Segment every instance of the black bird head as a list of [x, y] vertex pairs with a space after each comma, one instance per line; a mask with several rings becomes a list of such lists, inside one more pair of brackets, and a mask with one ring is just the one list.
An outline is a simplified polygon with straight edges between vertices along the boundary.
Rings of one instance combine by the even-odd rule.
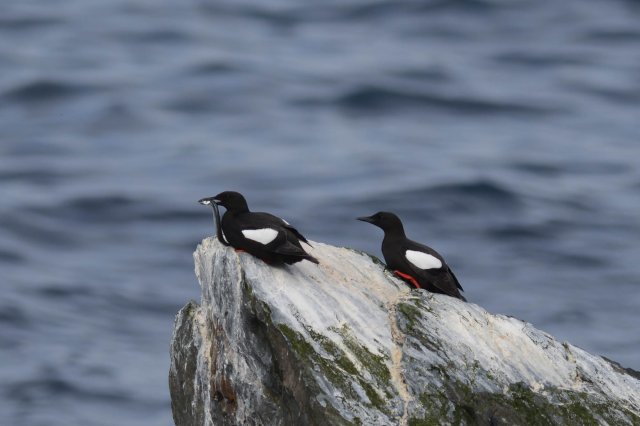
[[[213, 210], [213, 214], [216, 227], [217, 237], [218, 239], [223, 245], [228, 246], [230, 245], [225, 239], [223, 232], [222, 232], [220, 216], [218, 206], [222, 202], [217, 198], [221, 195], [226, 193], [222, 193], [217, 196], [211, 197], [206, 197], [197, 201], [203, 205], [210, 205]], [[238, 194], [242, 199], [244, 202], [244, 198], [239, 194]]]
[[211, 201], [226, 208], [230, 213], [237, 213], [249, 211], [247, 203], [243, 195], [238, 192], [232, 191], [224, 191], [213, 197], [212, 197]]
[[388, 212], [378, 212], [371, 216], [367, 217], [361, 217], [357, 218], [358, 220], [370, 223], [380, 228], [386, 232], [391, 231], [395, 231], [404, 234], [404, 229], [402, 223], [396, 214]]

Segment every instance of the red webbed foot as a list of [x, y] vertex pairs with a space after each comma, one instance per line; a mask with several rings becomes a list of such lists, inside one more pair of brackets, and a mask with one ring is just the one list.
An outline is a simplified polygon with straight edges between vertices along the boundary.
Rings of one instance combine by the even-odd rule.
[[236, 247], [235, 252], [238, 253], [246, 253], [246, 251], [242, 249], [237, 249]]
[[420, 289], [421, 287], [415, 278], [409, 275], [404, 273], [397, 270], [394, 270], [394, 274], [401, 278], [410, 282], [415, 288]]

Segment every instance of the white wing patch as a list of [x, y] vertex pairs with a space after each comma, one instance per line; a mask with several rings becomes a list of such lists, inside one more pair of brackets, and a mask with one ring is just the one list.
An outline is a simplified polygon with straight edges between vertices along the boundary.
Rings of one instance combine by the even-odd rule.
[[265, 245], [273, 241], [278, 235], [278, 231], [270, 228], [261, 228], [263, 229], [247, 230], [243, 230], [242, 233], [245, 238], [258, 242]]
[[421, 269], [437, 269], [442, 267], [442, 262], [437, 258], [429, 254], [425, 253], [419, 251], [407, 250], [405, 254], [407, 260], [415, 266]]

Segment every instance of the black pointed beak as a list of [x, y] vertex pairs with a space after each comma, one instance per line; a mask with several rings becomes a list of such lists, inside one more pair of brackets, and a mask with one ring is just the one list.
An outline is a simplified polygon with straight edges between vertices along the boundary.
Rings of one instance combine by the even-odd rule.
[[221, 202], [213, 197], [206, 197], [199, 200], [198, 201], [200, 204], [205, 205], [211, 205], [212, 203], [219, 204]]
[[357, 220], [374, 224], [374, 219], [371, 217], [358, 217]]

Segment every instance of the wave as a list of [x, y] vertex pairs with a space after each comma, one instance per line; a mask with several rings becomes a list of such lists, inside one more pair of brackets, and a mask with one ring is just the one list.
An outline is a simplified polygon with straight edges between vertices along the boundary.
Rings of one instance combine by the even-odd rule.
[[565, 87], [576, 92], [587, 95], [596, 97], [602, 100], [623, 105], [631, 105], [635, 107], [640, 101], [640, 87], [636, 87], [632, 85], [628, 87], [606, 87], [600, 86], [590, 83], [580, 83], [574, 82], [570, 84], [565, 84]]
[[14, 264], [24, 262], [25, 258], [24, 256], [18, 253], [14, 250], [11, 250], [0, 248], [0, 263]]
[[567, 66], [580, 66], [593, 64], [593, 60], [583, 55], [578, 56], [574, 53], [569, 52], [555, 53], [541, 53], [517, 51], [513, 51], [498, 54], [493, 57], [493, 61], [501, 64], [516, 65], [524, 67], [547, 68]]
[[19, 30], [32, 30], [36, 29], [39, 30], [45, 27], [64, 24], [64, 20], [58, 17], [48, 16], [37, 16], [22, 16], [18, 17], [4, 16], [0, 16], [0, 29]]
[[330, 102], [340, 107], [351, 111], [370, 112], [387, 112], [410, 109], [430, 109], [450, 111], [462, 114], [490, 115], [495, 114], [541, 115], [555, 113], [557, 109], [546, 106], [508, 101], [504, 101], [468, 96], [460, 96], [431, 93], [412, 92], [377, 86], [364, 86], [349, 91]]
[[456, 212], [473, 212], [478, 216], [487, 214], [487, 211], [503, 212], [519, 208], [523, 201], [520, 195], [495, 182], [487, 180], [478, 180], [469, 182], [448, 183], [432, 186], [427, 186], [408, 190], [388, 192], [356, 202], [358, 210], [364, 209], [373, 211], [387, 210], [409, 214], [419, 214], [424, 219], [437, 219]]
[[126, 195], [114, 194], [116, 195], [92, 196], [77, 196], [55, 206], [37, 207], [29, 207], [25, 209], [27, 212], [51, 219], [57, 220], [100, 224], [134, 222], [138, 221], [159, 222], [179, 222], [197, 220], [211, 220], [207, 214], [203, 215], [202, 210], [195, 207], [191, 209], [186, 208], [182, 209], [163, 204], [152, 199], [136, 199]]
[[19, 102], [31, 102], [56, 100], [84, 94], [89, 94], [98, 90], [98, 86], [93, 86], [76, 83], [65, 82], [57, 80], [42, 79], [30, 81], [9, 89], [3, 93], [1, 97], [8, 101]]
[[62, 395], [71, 396], [76, 400], [88, 400], [118, 402], [128, 402], [133, 399], [125, 390], [99, 390], [94, 387], [81, 387], [69, 380], [61, 378], [49, 373], [49, 378], [45, 372], [45, 377], [33, 378], [35, 379], [21, 381], [8, 386], [8, 397], [13, 400], [18, 401], [29, 401], [39, 396], [46, 395]]
[[212, 60], [208, 61], [203, 61], [195, 64], [189, 67], [187, 72], [192, 75], [199, 76], [207, 76], [224, 74], [237, 73], [242, 72], [241, 68], [234, 64], [221, 61]]
[[524, 224], [510, 224], [508, 225], [496, 226], [487, 230], [486, 235], [490, 238], [502, 241], [520, 241], [533, 239], [542, 240], [548, 238], [549, 234], [548, 230], [543, 227]]
[[142, 31], [118, 32], [118, 37], [127, 42], [136, 43], [151, 43], [172, 44], [191, 43], [193, 36], [187, 32], [176, 29], [162, 28], [161, 29], [157, 29]]
[[443, 184], [429, 188], [427, 192], [433, 195], [438, 194], [453, 196], [471, 197], [478, 198], [487, 199], [505, 202], [517, 202], [519, 197], [516, 193], [497, 183], [489, 180], [478, 180], [470, 182]]
[[587, 41], [599, 41], [609, 43], [615, 43], [628, 42], [635, 43], [640, 41], [640, 31], [636, 29], [610, 29], [591, 30], [584, 35], [583, 39]]
[[332, 2], [321, 4], [301, 6], [295, 3], [274, 5], [269, 3], [252, 2], [240, 4], [236, 2], [208, 2], [200, 4], [199, 8], [204, 12], [218, 18], [222, 16], [242, 17], [252, 19], [282, 28], [290, 28], [296, 25], [311, 22], [347, 22], [370, 21], [378, 19], [388, 19], [396, 15], [407, 16], [413, 16], [417, 14], [427, 14], [432, 15], [439, 12], [447, 13], [452, 11], [488, 12], [500, 9], [524, 6], [526, 2], [519, 0], [506, 1], [502, 0], [416, 0], [405, 2], [386, 0]]
[[48, 170], [40, 168], [39, 169], [31, 168], [30, 169], [20, 170], [8, 170], [0, 171], [0, 182], [5, 182], [9, 183], [18, 182], [24, 182], [44, 186], [52, 186], [62, 181], [80, 177], [79, 174], [77, 174], [50, 169]]
[[5, 305], [0, 307], [0, 323], [10, 324], [14, 326], [23, 327], [30, 322], [25, 312], [21, 308], [14, 306], [9, 305]]
[[510, 168], [519, 171], [528, 173], [533, 175], [546, 176], [558, 176], [564, 172], [564, 168], [560, 166], [547, 163], [535, 162], [515, 162], [510, 164]]
[[4, 229], [7, 233], [16, 236], [21, 241], [25, 240], [46, 247], [65, 248], [69, 248], [77, 246], [80, 240], [81, 236], [74, 233], [70, 233], [56, 224], [52, 222], [51, 218], [46, 215], [39, 218], [35, 216], [25, 208], [25, 211], [18, 211], [4, 216], [0, 224], [0, 229]]

